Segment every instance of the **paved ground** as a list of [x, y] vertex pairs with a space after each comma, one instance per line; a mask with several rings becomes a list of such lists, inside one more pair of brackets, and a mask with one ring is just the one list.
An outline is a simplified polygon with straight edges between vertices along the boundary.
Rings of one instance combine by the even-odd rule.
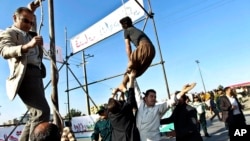
[[[228, 139], [228, 132], [229, 131], [225, 130], [225, 125], [224, 123], [219, 121], [217, 119], [215, 120], [211, 123], [212, 122], [208, 121], [208, 132], [210, 133], [211, 137], [208, 138], [204, 137], [203, 136], [204, 141], [227, 141]], [[245, 110], [244, 112], [246, 120], [248, 125], [250, 125], [250, 110]]]
[[[212, 137], [205, 137], [202, 130], [201, 129], [201, 134], [203, 138], [203, 141], [229, 141], [228, 132], [225, 128], [225, 126], [224, 122], [219, 121], [217, 117], [215, 117], [213, 121], [207, 120], [207, 124], [208, 132], [211, 136]], [[250, 97], [247, 97], [243, 99], [243, 105], [245, 105], [245, 110], [243, 111], [246, 119], [247, 125], [250, 125]], [[165, 138], [161, 141], [175, 141], [175, 138]]]

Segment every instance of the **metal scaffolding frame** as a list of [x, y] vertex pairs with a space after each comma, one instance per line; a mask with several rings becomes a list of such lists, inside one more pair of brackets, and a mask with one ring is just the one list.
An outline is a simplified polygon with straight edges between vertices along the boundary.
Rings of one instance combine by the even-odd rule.
[[[149, 10], [148, 11], [136, 0], [135, 1], [143, 10], [146, 14], [146, 17], [142, 18], [142, 19], [137, 21], [136, 23], [140, 22], [144, 20], [145, 20], [144, 26], [142, 30], [144, 30], [147, 23], [149, 19], [151, 19], [154, 27], [155, 36], [157, 41], [158, 50], [160, 55], [160, 62], [153, 64], [150, 67], [157, 65], [161, 65], [162, 67], [165, 83], [166, 88], [168, 97], [170, 100], [170, 93], [168, 84], [167, 77], [164, 65], [165, 61], [163, 59], [162, 53], [161, 51], [160, 44], [159, 40], [155, 23], [154, 16], [154, 12], [153, 14], [151, 5], [150, 0], [146, 0], [148, 1]], [[69, 95], [69, 91], [75, 90], [81, 88], [82, 88], [86, 95], [87, 99], [87, 104], [88, 112], [90, 112], [89, 102], [89, 98], [91, 100], [92, 104], [96, 107], [97, 107], [96, 105], [90, 96], [88, 92], [88, 86], [90, 85], [104, 81], [117, 77], [124, 75], [124, 73], [120, 73], [122, 74], [119, 74], [106, 78], [96, 81], [88, 83], [85, 83], [85, 85], [81, 85], [78, 79], [74, 76], [77, 81], [79, 84], [79, 86], [72, 88], [67, 87], [67, 91], [66, 89], [67, 95]], [[85, 82], [87, 82], [86, 73], [86, 67], [84, 64]], [[85, 62], [84, 51], [83, 49], [83, 63]], [[67, 58], [66, 61], [70, 58], [68, 57], [75, 55], [71, 53], [70, 56], [65, 57]], [[69, 69], [72, 74], [73, 74], [72, 70], [70, 69]], [[67, 68], [69, 68], [68, 65], [67, 63]], [[68, 106], [68, 111], [70, 110]], [[68, 81], [68, 77], [67, 75], [67, 79]], [[69, 106], [69, 102], [68, 100], [68, 104]], [[67, 44], [66, 42], [66, 44], [67, 47]], [[79, 52], [75, 53], [76, 54]], [[67, 41], [67, 37], [66, 40]], [[69, 97], [68, 98], [69, 100]]]

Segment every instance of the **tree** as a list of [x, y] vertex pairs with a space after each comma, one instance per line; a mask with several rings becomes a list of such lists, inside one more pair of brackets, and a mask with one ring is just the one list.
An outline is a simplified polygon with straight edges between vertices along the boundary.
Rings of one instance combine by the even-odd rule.
[[[82, 112], [76, 109], [72, 109], [70, 110], [70, 113], [67, 113], [67, 115], [65, 116], [65, 119], [69, 120], [69, 117], [73, 118], [72, 117], [77, 117], [77, 116], [81, 116], [86, 114], [82, 114]], [[71, 114], [69, 115], [69, 114]], [[72, 115], [70, 116], [70, 115]]]

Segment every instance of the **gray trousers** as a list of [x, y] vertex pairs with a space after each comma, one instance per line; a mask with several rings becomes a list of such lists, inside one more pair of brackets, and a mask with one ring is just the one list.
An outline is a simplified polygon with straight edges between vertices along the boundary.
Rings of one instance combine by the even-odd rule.
[[48, 122], [50, 118], [50, 110], [49, 106], [45, 97], [43, 81], [41, 76], [41, 72], [39, 68], [37, 67], [28, 66], [26, 70], [24, 78], [20, 87], [18, 93], [19, 96], [26, 106], [29, 111], [29, 120], [24, 127], [20, 139], [19, 137], [19, 141], [29, 141], [30, 134], [31, 134], [33, 130], [36, 125], [42, 122]]

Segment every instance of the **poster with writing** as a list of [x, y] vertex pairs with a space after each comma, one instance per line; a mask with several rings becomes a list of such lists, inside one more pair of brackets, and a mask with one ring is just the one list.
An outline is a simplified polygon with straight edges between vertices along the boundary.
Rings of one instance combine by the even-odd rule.
[[[120, 7], [104, 18], [98, 22], [93, 25], [74, 37], [70, 40], [72, 49], [74, 53], [78, 52], [112, 35], [122, 30], [122, 28], [119, 22], [120, 19], [126, 16], [128, 16], [133, 20], [131, 21], [135, 21], [141, 18], [145, 13], [143, 9], [134, 1], [133, 2], [132, 0], [127, 2]], [[143, 7], [143, 0], [138, 0], [138, 1]]]

